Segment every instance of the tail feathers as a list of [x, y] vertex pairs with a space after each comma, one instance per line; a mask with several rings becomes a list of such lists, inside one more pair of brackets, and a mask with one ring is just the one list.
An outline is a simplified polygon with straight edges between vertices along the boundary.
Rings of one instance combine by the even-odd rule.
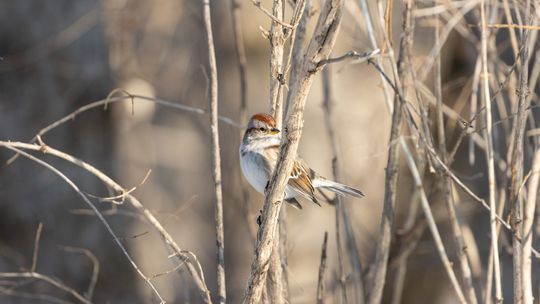
[[324, 179], [318, 179], [312, 182], [315, 188], [318, 188], [327, 189], [339, 195], [345, 196], [362, 198], [364, 195], [361, 191], [346, 185], [342, 184], [332, 181]]

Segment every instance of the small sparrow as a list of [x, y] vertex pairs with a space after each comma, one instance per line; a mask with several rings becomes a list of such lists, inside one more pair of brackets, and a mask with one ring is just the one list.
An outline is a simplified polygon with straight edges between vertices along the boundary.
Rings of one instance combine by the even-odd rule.
[[[276, 128], [276, 123], [274, 118], [268, 114], [261, 113], [252, 116], [245, 131], [239, 151], [240, 157], [240, 162], [243, 174], [250, 184], [260, 193], [265, 194], [268, 183], [275, 167], [279, 156], [281, 137], [280, 130]], [[316, 190], [325, 189], [340, 195], [355, 197], [364, 197], [363, 193], [356, 189], [327, 179], [318, 174], [313, 170], [301, 159], [297, 157], [294, 163], [290, 178], [285, 189], [284, 200], [300, 210], [302, 208], [301, 204], [295, 199], [300, 196], [320, 205], [316, 196]]]

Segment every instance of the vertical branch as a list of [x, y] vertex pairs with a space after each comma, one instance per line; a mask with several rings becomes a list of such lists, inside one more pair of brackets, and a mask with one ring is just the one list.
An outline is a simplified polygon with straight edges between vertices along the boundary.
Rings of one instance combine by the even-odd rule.
[[[280, 231], [276, 232], [273, 246], [273, 250], [270, 258], [270, 262], [268, 278], [269, 295], [270, 299], [270, 303], [275, 304], [284, 304], [285, 302], [284, 291], [283, 270], [281, 262], [281, 253], [280, 249], [281, 245], [280, 238]], [[282, 218], [278, 218], [278, 225], [277, 229], [280, 230], [282, 223], [283, 225]]]
[[402, 120], [402, 103], [396, 95], [394, 102], [389, 143], [390, 149], [389, 148], [385, 177], [385, 187], [383, 211], [380, 227], [380, 238], [377, 244], [376, 255], [374, 263], [375, 274], [374, 275], [368, 303], [372, 304], [376, 304], [381, 302], [383, 288], [385, 284], [387, 263], [389, 254], [392, 226], [394, 218], [394, 212], [397, 189], [397, 182], [399, 166], [399, 149], [398, 145], [393, 144], [398, 138], [401, 132]]
[[[371, 286], [368, 301], [369, 304], [375, 304], [380, 303], [382, 299], [382, 295], [386, 279], [386, 273], [391, 241], [392, 227], [394, 219], [394, 212], [397, 190], [397, 183], [399, 172], [399, 146], [393, 143], [397, 142], [400, 137], [402, 122], [402, 101], [400, 96], [404, 96], [399, 92], [395, 92], [394, 97], [393, 105], [388, 108], [393, 109], [389, 143], [389, 149], [385, 177], [385, 183], [384, 202], [380, 226], [380, 237], [377, 244], [376, 251], [375, 260], [372, 266], [375, 272], [371, 281]], [[403, 77], [404, 63], [402, 59], [412, 43], [411, 17], [413, 2], [410, 0], [405, 1], [403, 31], [401, 42], [400, 64], [398, 66], [398, 73]], [[398, 85], [397, 89], [402, 90]]]
[[279, 252], [282, 284], [282, 296], [285, 303], [290, 303], [289, 294], [288, 266], [288, 250], [287, 227], [287, 208], [281, 208], [280, 215], [278, 220], [279, 238]]
[[303, 125], [303, 114], [308, 93], [316, 73], [323, 68], [318, 63], [322, 60], [327, 59], [335, 43], [341, 20], [342, 14], [343, 0], [327, 0], [321, 11], [311, 42], [306, 52], [296, 85], [294, 85], [291, 100], [291, 109], [287, 121], [287, 134], [283, 138], [279, 158], [274, 171], [270, 180], [262, 214], [262, 220], [259, 230], [254, 259], [252, 265], [243, 303], [259, 303], [268, 270], [270, 256], [272, 251], [277, 227], [278, 217], [282, 202], [284, 190], [294, 163]]
[[[238, 0], [231, 0], [231, 10], [233, 30], [233, 34], [235, 42], [235, 51], [237, 59], [240, 85], [239, 123], [244, 126], [247, 122], [247, 60], [242, 29], [241, 14], [241, 2]], [[256, 232], [255, 221], [251, 218], [255, 218], [250, 203], [250, 197], [248, 189], [238, 166], [238, 173], [239, 183], [241, 190], [242, 205], [250, 238], [254, 241], [256, 237]], [[239, 134], [241, 142], [244, 130], [240, 129]]]
[[[344, 303], [348, 303], [346, 283], [347, 274], [345, 273], [344, 260], [345, 256], [343, 252], [341, 230], [344, 229], [346, 243], [348, 250], [350, 263], [354, 271], [353, 275], [355, 284], [355, 303], [364, 303], [364, 291], [362, 277], [362, 268], [360, 262], [360, 257], [356, 245], [355, 237], [349, 219], [349, 213], [344, 205], [340, 196], [336, 196], [335, 203], [336, 243], [337, 247], [339, 268], [339, 272], [342, 295], [342, 299]], [[325, 112], [324, 121], [331, 144], [332, 154], [332, 163], [333, 179], [338, 181], [341, 180], [341, 176], [338, 164], [337, 151], [337, 143], [333, 126], [331, 120], [333, 100], [333, 96], [331, 78], [331, 70], [329, 65], [322, 71], [323, 91], [323, 107]]]
[[240, 84], [240, 118], [239, 122], [243, 124], [247, 122], [247, 82], [246, 77], [247, 61], [243, 35], [242, 31], [241, 20], [241, 13], [240, 15], [241, 5], [240, 0], [231, 0], [231, 10], [233, 29], [233, 33], [235, 44], [235, 51], [237, 59], [238, 65]]
[[[451, 282], [452, 286], [458, 297], [459, 302], [463, 304], [467, 303], [457, 280], [457, 278], [452, 268], [452, 264], [448, 257], [434, 218], [422, 183], [418, 169], [410, 153], [406, 152], [405, 154], [407, 162], [416, 186], [420, 192], [421, 205], [428, 224], [428, 226], [431, 232], [439, 255]], [[404, 141], [400, 141], [400, 144], [404, 151], [409, 150], [407, 145]]]
[[[425, 221], [421, 222], [416, 220], [420, 201], [420, 191], [417, 187], [411, 199], [411, 204], [409, 208], [403, 228], [399, 230], [404, 231], [398, 235], [398, 242], [403, 244], [399, 254], [397, 269], [394, 279], [394, 285], [392, 291], [392, 304], [401, 304], [407, 269], [407, 262], [408, 258], [416, 247], [425, 229]], [[423, 177], [423, 172], [425, 168], [425, 158], [422, 158], [417, 165], [421, 180]], [[403, 241], [399, 240], [403, 237]]]
[[36, 272], [38, 256], [39, 254], [39, 246], [43, 228], [43, 224], [40, 222], [36, 231], [34, 243], [34, 249], [32, 259], [32, 264], [30, 272]]
[[[270, 91], [269, 100], [270, 112], [277, 122], [277, 127], [281, 129], [282, 119], [282, 113], [281, 82], [283, 78], [283, 61], [285, 37], [282, 25], [276, 21], [272, 21], [269, 37], [270, 43]], [[279, 20], [283, 21], [284, 1], [282, 0], [273, 0], [272, 14]]]
[[212, 141], [212, 163], [213, 169], [214, 189], [216, 198], [215, 211], [215, 222], [217, 250], [217, 279], [219, 303], [226, 303], [226, 288], [225, 271], [224, 248], [223, 206], [222, 193], [220, 153], [218, 119], [218, 88], [217, 69], [212, 29], [210, 6], [209, 0], [203, 0], [203, 10], [205, 27], [207, 35], [209, 64], [210, 72], [210, 117]]
[[291, 42], [290, 48], [290, 59], [291, 63], [289, 67], [289, 88], [284, 108], [286, 116], [291, 100], [293, 90], [293, 86], [297, 84], [297, 80], [303, 61], [303, 45], [305, 38], [307, 24], [310, 18], [311, 6], [311, 0], [303, 0], [304, 4], [304, 8], [302, 9], [300, 17], [299, 22], [296, 28]]
[[[328, 66], [322, 71], [323, 89], [323, 105], [325, 112], [325, 123], [328, 135], [331, 142], [332, 154], [332, 161], [333, 177], [336, 181], [339, 169], [337, 165], [337, 155], [335, 143], [334, 131], [330, 121], [332, 96], [330, 74], [330, 66]], [[336, 243], [338, 259], [339, 282], [342, 296], [341, 301], [344, 303], [349, 303], [347, 294], [346, 277], [344, 261], [344, 256], [341, 233], [342, 229], [342, 224], [341, 210], [343, 207], [341, 196], [336, 196], [335, 204]]]
[[[239, 75], [240, 85], [239, 123], [244, 126], [247, 122], [247, 61], [241, 22], [241, 4], [239, 0], [231, 0], [231, 12], [233, 29], [233, 33], [235, 44], [235, 52], [237, 59]], [[251, 238], [255, 241], [256, 230], [254, 221], [250, 220], [252, 217], [249, 201], [249, 193], [239, 168], [238, 171], [239, 184], [241, 188], [242, 208], [243, 206], [244, 216], [247, 222], [246, 224]], [[239, 134], [241, 142], [244, 130], [240, 129]]]
[[[462, 280], [468, 303], [474, 304], [478, 303], [473, 285], [471, 271], [467, 254], [467, 249], [464, 243], [462, 231], [454, 203], [454, 199], [452, 195], [452, 187], [450, 178], [444, 169], [439, 168], [440, 178], [445, 203], [448, 211], [448, 215], [455, 244], [456, 254], [458, 258], [461, 271]], [[440, 53], [436, 58], [434, 67], [435, 81], [435, 90], [437, 117], [438, 143], [440, 158], [447, 165], [447, 159], [446, 140], [443, 113], [442, 89], [441, 80], [441, 59]], [[435, 32], [435, 44], [439, 45], [439, 21], [437, 16]]]
[[537, 199], [537, 194], [540, 177], [540, 149], [536, 150], [531, 172], [530, 179], [528, 185], [528, 190], [527, 199], [525, 203], [523, 221], [523, 256], [522, 260], [523, 266], [523, 290], [524, 303], [528, 304], [532, 304], [534, 301], [532, 286], [531, 265], [532, 263], [531, 258], [533, 234], [533, 225]]
[[[270, 113], [275, 118], [278, 129], [281, 129], [283, 122], [283, 116], [281, 86], [281, 82], [283, 79], [283, 65], [285, 37], [282, 25], [273, 19], [269, 33], [270, 49], [270, 88], [269, 101]], [[270, 260], [269, 275], [270, 280], [268, 285], [270, 289], [269, 295], [271, 303], [281, 304], [284, 303], [283, 268], [282, 267], [280, 251], [281, 244], [279, 235], [284, 231], [285, 219], [280, 216], [278, 220], [278, 226], [279, 232], [274, 241], [275, 243], [273, 247], [272, 255]], [[273, 0], [272, 13], [277, 20], [283, 21], [285, 4], [283, 0]], [[285, 210], [280, 213], [284, 215]]]
[[[517, 114], [513, 126], [513, 134], [514, 140], [512, 150], [512, 159], [510, 165], [511, 174], [510, 197], [510, 210], [511, 216], [510, 223], [512, 227], [513, 236], [512, 240], [513, 256], [514, 301], [515, 304], [523, 303], [523, 283], [522, 271], [523, 263], [522, 258], [524, 254], [521, 240], [523, 239], [523, 226], [522, 219], [523, 202], [520, 194], [520, 190], [523, 178], [523, 157], [524, 133], [526, 125], [527, 114], [527, 110], [529, 103], [528, 94], [528, 76], [529, 52], [528, 45], [529, 33], [527, 30], [523, 30], [521, 38], [522, 51], [521, 62], [521, 66], [519, 73], [518, 89], [517, 91], [518, 97]], [[528, 21], [530, 13], [530, 1], [526, 1], [526, 8], [525, 20]]]
[[325, 287], [324, 280], [324, 276], [327, 265], [327, 248], [328, 232], [325, 232], [324, 237], [321, 253], [321, 257], [318, 276], [317, 293], [317, 304], [323, 304], [325, 303], [324, 298]]
[[[482, 0], [481, 4], [481, 21], [482, 25], [481, 36], [481, 47], [483, 86], [486, 122], [486, 128], [483, 136], [486, 138], [486, 154], [488, 171], [490, 218], [491, 248], [493, 256], [493, 262], [496, 296], [497, 303], [502, 302], [501, 276], [500, 271], [500, 267], [498, 247], [498, 237], [496, 225], [496, 203], [495, 190], [496, 192], [494, 161], [493, 141], [492, 128], [492, 113], [489, 86], [489, 78], [487, 60], [487, 43], [488, 33], [486, 24], [485, 5], [485, 0]], [[489, 297], [492, 295], [486, 295]]]

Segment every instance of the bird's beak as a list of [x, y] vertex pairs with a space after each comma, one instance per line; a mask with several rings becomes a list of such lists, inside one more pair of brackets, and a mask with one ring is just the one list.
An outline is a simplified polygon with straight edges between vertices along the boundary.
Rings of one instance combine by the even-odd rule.
[[270, 130], [270, 133], [273, 135], [277, 134], [281, 131], [279, 129], [275, 128], [274, 128]]

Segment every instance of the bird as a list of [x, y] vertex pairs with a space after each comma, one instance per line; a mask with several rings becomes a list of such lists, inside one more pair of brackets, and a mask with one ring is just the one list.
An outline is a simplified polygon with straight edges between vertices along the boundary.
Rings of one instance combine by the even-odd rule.
[[[251, 186], [258, 192], [264, 195], [266, 192], [270, 178], [276, 165], [279, 156], [281, 139], [282, 132], [277, 127], [274, 117], [269, 114], [263, 113], [259, 113], [252, 116], [248, 123], [239, 148], [239, 153], [241, 169], [244, 176]], [[283, 200], [290, 204], [297, 209], [303, 209], [297, 198], [302, 197], [320, 206], [317, 196], [321, 190], [328, 190], [338, 195], [352, 197], [361, 198], [365, 196], [360, 190], [328, 179], [322, 176], [309, 167], [298, 155], [294, 162], [291, 174], [285, 189]], [[323, 197], [327, 197], [324, 193], [320, 193]]]

